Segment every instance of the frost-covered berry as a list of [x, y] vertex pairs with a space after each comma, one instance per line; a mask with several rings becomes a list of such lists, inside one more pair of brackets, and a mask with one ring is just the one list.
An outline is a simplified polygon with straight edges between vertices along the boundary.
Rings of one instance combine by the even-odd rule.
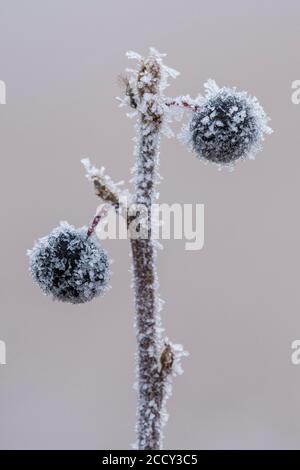
[[189, 138], [192, 149], [199, 157], [215, 163], [223, 164], [227, 165], [239, 159], [248, 157], [252, 159], [261, 148], [261, 142], [264, 138], [264, 134], [272, 132], [267, 123], [269, 119], [263, 109], [258, 102], [256, 98], [251, 97], [245, 92], [240, 92], [233, 88], [219, 88], [214, 81], [210, 80], [205, 84], [206, 92], [206, 96], [199, 104], [199, 110], [194, 113], [189, 126]]
[[109, 262], [106, 252], [101, 246], [98, 240], [94, 234], [88, 237], [86, 227], [76, 229], [64, 221], [47, 236], [40, 239], [36, 242], [32, 250], [28, 251], [30, 262], [30, 271], [34, 281], [36, 282], [45, 294], [52, 295], [53, 299], [75, 304], [89, 301], [105, 292], [110, 275]]

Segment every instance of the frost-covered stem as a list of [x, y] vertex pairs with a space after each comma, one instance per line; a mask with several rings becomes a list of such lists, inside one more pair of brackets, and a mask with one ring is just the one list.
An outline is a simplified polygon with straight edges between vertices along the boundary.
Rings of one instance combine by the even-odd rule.
[[[156, 256], [155, 244], [152, 238], [152, 205], [156, 198], [156, 184], [158, 180], [160, 134], [168, 132], [169, 109], [172, 105], [195, 108], [195, 103], [189, 96], [166, 100], [163, 93], [170, 75], [173, 79], [179, 74], [162, 63], [163, 54], [150, 47], [150, 56], [146, 60], [132, 51], [127, 54], [129, 58], [138, 60], [138, 69], [131, 72], [133, 76], [122, 79], [125, 97], [118, 99], [122, 106], [128, 105], [135, 110], [134, 115], [138, 114], [136, 158], [135, 167], [135, 191], [133, 196], [119, 189], [119, 183], [114, 183], [110, 177], [105, 174], [104, 168], [96, 169], [87, 158], [82, 161], [86, 169], [88, 179], [92, 181], [97, 195], [112, 206], [120, 213], [126, 215], [131, 244], [134, 279], [138, 368], [137, 366], [138, 386], [137, 425], [138, 449], [153, 450], [160, 449], [162, 445], [162, 428], [167, 418], [165, 407], [166, 401], [171, 393], [172, 376], [182, 373], [180, 362], [182, 356], [187, 355], [181, 345], [171, 344], [167, 338], [162, 342], [161, 337], [160, 300], [158, 294], [158, 283], [155, 264]], [[88, 231], [93, 232], [100, 218], [97, 213]], [[127, 200], [135, 213], [128, 211]]]
[[142, 204], [147, 208], [148, 218], [148, 227], [142, 238], [131, 238], [135, 294], [136, 322], [138, 350], [138, 396], [137, 419], [138, 449], [159, 449], [161, 445], [161, 412], [163, 400], [163, 375], [160, 370], [159, 356], [161, 352], [160, 323], [157, 294], [157, 282], [155, 266], [155, 250], [151, 236], [151, 206], [155, 197], [155, 184], [157, 176], [159, 154], [160, 132], [162, 121], [162, 112], [159, 103], [160, 82], [161, 74], [160, 66], [154, 57], [149, 57], [141, 66], [137, 79], [137, 87], [140, 104], [140, 113], [138, 127], [138, 144], [135, 169], [135, 204]]

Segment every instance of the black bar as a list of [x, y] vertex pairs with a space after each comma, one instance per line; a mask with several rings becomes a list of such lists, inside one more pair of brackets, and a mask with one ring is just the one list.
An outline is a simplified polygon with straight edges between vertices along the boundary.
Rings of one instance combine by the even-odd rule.
[[[205, 468], [211, 468], [211, 465], [217, 465], [221, 469], [227, 465], [231, 465], [236, 464], [240, 465], [247, 464], [269, 464], [274, 462], [286, 468], [290, 458], [292, 464], [295, 454], [300, 451], [263, 450], [227, 451], [221, 450], [211, 451], [187, 450], [173, 451], [150, 451], [94, 450], [90, 451], [84, 450], [17, 450], [0, 450], [0, 465], [7, 464], [37, 464], [41, 466], [45, 464], [49, 465], [64, 464], [68, 465], [73, 464], [80, 467], [87, 468], [97, 468], [100, 466], [106, 467], [110, 465], [122, 466], [126, 468], [138, 468], [142, 465], [154, 466], [161, 465], [182, 465], [190, 467], [196, 465], [205, 465]], [[7, 467], [2, 466], [3, 469]]]

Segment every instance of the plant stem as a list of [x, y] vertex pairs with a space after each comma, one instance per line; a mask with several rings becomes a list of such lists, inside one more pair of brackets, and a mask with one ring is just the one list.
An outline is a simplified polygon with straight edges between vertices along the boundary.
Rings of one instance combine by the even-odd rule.
[[[135, 191], [132, 199], [130, 195], [130, 206], [133, 202], [134, 216], [123, 207], [121, 199], [122, 194], [115, 183], [104, 173], [104, 169], [99, 170], [91, 165], [87, 158], [82, 161], [86, 169], [88, 178], [93, 182], [96, 194], [104, 201], [112, 205], [116, 211], [126, 212], [132, 255], [135, 298], [135, 321], [137, 341], [137, 366], [138, 388], [137, 423], [138, 450], [156, 450], [162, 448], [162, 427], [166, 419], [165, 403], [171, 392], [171, 375], [182, 373], [180, 367], [180, 357], [186, 355], [181, 345], [172, 344], [166, 339], [163, 345], [161, 334], [160, 301], [158, 294], [158, 282], [156, 270], [156, 250], [152, 236], [152, 205], [156, 199], [156, 185], [158, 179], [160, 136], [166, 104], [188, 106], [187, 100], [180, 103], [180, 98], [166, 101], [161, 92], [166, 84], [161, 55], [151, 48], [150, 55], [146, 60], [139, 56], [139, 69], [133, 83], [125, 79], [125, 93], [129, 100], [129, 105], [139, 113], [138, 128], [138, 144], [136, 149], [135, 176]], [[88, 235], [94, 231], [100, 219], [100, 214], [96, 214], [88, 231]]]
[[[150, 57], [146, 62], [142, 63], [138, 81], [140, 100], [143, 104], [139, 122], [139, 137], [136, 162], [135, 202], [146, 207], [148, 219], [147, 230], [143, 235], [144, 238], [131, 238], [135, 294], [136, 323], [138, 350], [138, 396], [137, 419], [138, 449], [159, 449], [161, 445], [161, 415], [163, 387], [163, 382], [160, 370], [159, 356], [161, 352], [160, 321], [158, 309], [157, 286], [157, 276], [155, 266], [155, 250], [151, 236], [151, 207], [155, 197], [155, 184], [157, 176], [159, 157], [160, 130], [162, 121], [162, 115], [157, 104], [160, 86], [160, 67], [154, 58]], [[144, 76], [148, 79], [143, 81]]]

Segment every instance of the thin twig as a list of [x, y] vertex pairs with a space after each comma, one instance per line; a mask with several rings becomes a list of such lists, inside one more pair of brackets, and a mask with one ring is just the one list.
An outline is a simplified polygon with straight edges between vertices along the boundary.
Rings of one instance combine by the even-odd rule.
[[100, 197], [103, 201], [111, 204], [117, 209], [119, 206], [119, 199], [118, 194], [109, 189], [105, 182], [98, 177], [94, 177], [92, 178], [96, 195]]
[[94, 233], [96, 228], [100, 221], [101, 220], [107, 215], [109, 209], [108, 205], [105, 205], [101, 207], [101, 208], [94, 217], [89, 226], [87, 232], [87, 237], [89, 237]]
[[111, 204], [116, 210], [119, 209], [120, 203], [120, 191], [117, 184], [107, 175], [104, 172], [103, 166], [100, 170], [93, 166], [88, 158], [80, 160], [85, 168], [86, 172], [86, 176], [89, 180], [93, 182], [94, 187], [96, 195], [101, 198], [105, 202]]
[[200, 105], [195, 102], [193, 102], [190, 100], [185, 100], [184, 98], [180, 97], [173, 99], [167, 99], [164, 103], [168, 106], [175, 106], [189, 109], [194, 112], [199, 110], [200, 109]]
[[137, 100], [137, 98], [133, 88], [128, 77], [126, 75], [124, 76], [121, 75], [119, 78], [119, 81], [124, 89], [125, 96], [128, 98], [128, 103], [131, 108], [136, 109], [138, 105]]

